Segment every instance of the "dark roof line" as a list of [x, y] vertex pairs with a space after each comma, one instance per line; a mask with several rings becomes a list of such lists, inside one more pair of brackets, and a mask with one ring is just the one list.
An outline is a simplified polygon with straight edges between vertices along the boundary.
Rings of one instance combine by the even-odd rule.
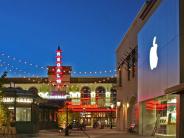
[[147, 1], [146, 2], [146, 7], [142, 13], [139, 18], [142, 20], [144, 20], [151, 10], [156, 2], [158, 1], [156, 0], [149, 0]]
[[[71, 77], [70, 79], [70, 83], [116, 83], [117, 79], [115, 77], [111, 78], [113, 77]], [[37, 83], [49, 83], [48, 77], [33, 77], [29, 78], [5, 78], [4, 81], [5, 84], [14, 83], [34, 83], [32, 84]]]

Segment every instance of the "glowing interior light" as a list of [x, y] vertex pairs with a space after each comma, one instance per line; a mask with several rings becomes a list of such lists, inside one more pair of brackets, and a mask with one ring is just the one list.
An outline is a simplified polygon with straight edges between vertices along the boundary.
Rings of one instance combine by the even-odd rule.
[[13, 110], [15, 108], [11, 106], [7, 108], [10, 110]]
[[69, 92], [70, 96], [70, 98], [80, 98], [81, 97], [81, 93], [79, 92]]
[[91, 98], [95, 98], [96, 97], [96, 93], [94, 92], [95, 91], [91, 92]]
[[106, 94], [105, 92], [106, 98], [110, 98], [111, 93], [110, 92], [106, 92]]

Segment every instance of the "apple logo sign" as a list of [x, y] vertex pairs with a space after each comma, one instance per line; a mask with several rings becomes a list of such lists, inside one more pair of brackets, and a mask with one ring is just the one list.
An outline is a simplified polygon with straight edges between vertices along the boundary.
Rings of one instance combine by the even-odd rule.
[[156, 42], [157, 37], [155, 36], [154, 36], [151, 49], [150, 48], [150, 53], [149, 57], [150, 65], [151, 70], [155, 69], [157, 67], [158, 61], [158, 57], [157, 53], [158, 45]]

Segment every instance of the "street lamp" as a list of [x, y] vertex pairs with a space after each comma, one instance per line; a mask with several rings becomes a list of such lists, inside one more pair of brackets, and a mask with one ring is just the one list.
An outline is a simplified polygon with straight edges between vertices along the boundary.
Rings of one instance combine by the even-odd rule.
[[128, 102], [127, 101], [127, 105], [126, 105], [128, 109], [129, 107], [130, 106]]
[[121, 102], [119, 100], [117, 103], [117, 107], [120, 107], [121, 106]]
[[68, 110], [69, 100], [68, 98], [65, 104], [66, 106], [66, 125], [65, 132], [65, 136], [69, 136], [69, 132], [68, 119]]
[[110, 127], [112, 130], [113, 121], [112, 123], [113, 114], [112, 110], [114, 107], [113, 103], [112, 105], [111, 103], [111, 123]]
[[86, 117], [85, 119], [86, 115], [85, 110], [87, 109], [83, 108], [83, 122], [84, 124]]
[[86, 119], [86, 108], [83, 108], [83, 125], [82, 126], [85, 131]]

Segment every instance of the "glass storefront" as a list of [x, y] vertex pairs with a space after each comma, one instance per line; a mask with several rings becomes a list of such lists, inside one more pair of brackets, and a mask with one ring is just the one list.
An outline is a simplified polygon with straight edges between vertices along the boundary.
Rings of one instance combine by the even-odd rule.
[[23, 121], [28, 122], [26, 121], [31, 121], [31, 108], [27, 108], [19, 107], [20, 108], [16, 108], [16, 121]]
[[175, 138], [176, 136], [176, 95], [167, 95], [158, 98], [146, 101], [142, 103], [142, 116], [141, 120], [142, 126], [142, 133], [146, 135], [155, 135], [158, 137], [164, 137]]

